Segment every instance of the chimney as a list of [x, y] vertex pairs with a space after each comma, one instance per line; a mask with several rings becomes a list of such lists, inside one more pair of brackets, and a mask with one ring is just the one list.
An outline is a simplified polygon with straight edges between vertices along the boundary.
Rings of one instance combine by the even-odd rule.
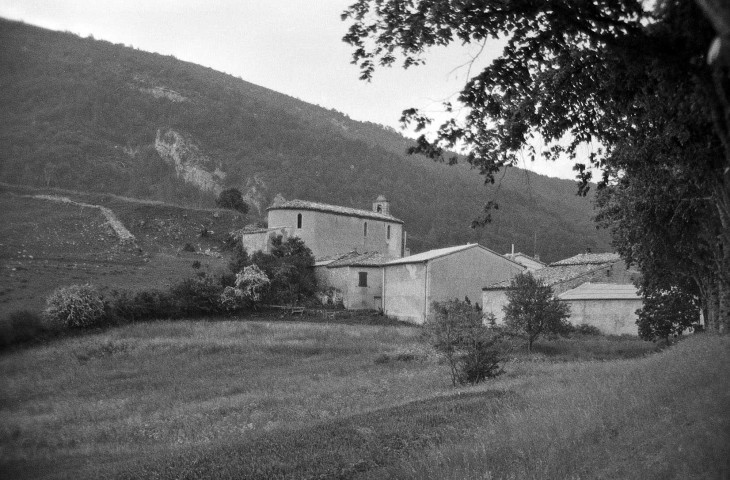
[[512, 243], [511, 246], [511, 256], [514, 257], [515, 252], [514, 243]]

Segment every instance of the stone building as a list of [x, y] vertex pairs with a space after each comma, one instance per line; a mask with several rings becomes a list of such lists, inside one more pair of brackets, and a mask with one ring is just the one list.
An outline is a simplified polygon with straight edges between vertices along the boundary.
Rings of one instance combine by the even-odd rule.
[[390, 261], [384, 264], [382, 285], [383, 311], [387, 315], [403, 320], [421, 324], [427, 319], [433, 301], [464, 300], [467, 296], [472, 303], [478, 303], [481, 295], [481, 286], [508, 279], [525, 270], [523, 266], [477, 243], [458, 246], [438, 249]]
[[301, 200], [284, 201], [268, 207], [268, 228], [242, 230], [237, 233], [243, 245], [249, 252], [260, 251], [268, 252], [271, 237], [278, 234], [284, 237], [295, 236], [301, 238], [312, 251], [316, 260], [345, 254], [352, 251], [379, 253], [391, 259], [404, 257], [406, 250], [406, 234], [403, 221], [390, 214], [390, 204], [382, 194], [374, 202], [371, 210], [358, 209]]
[[372, 310], [382, 309], [382, 266], [389, 258], [378, 252], [360, 253], [353, 251], [337, 258], [318, 261], [315, 265], [315, 274], [320, 285], [336, 288], [337, 292], [336, 299], [342, 301], [343, 306], [348, 309], [355, 310], [367, 309]]

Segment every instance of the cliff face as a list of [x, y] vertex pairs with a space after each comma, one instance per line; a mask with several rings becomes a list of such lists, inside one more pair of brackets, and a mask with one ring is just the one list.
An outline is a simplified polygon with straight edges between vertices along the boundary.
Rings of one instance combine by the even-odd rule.
[[205, 192], [211, 192], [217, 195], [223, 190], [221, 183], [225, 179], [226, 175], [216, 163], [209, 157], [203, 154], [198, 146], [178, 132], [170, 129], [157, 129], [154, 147], [162, 159], [174, 166], [177, 177]]

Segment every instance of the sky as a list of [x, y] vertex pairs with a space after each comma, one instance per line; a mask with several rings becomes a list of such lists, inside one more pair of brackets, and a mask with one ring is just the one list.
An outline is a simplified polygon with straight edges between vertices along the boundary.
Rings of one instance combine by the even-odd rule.
[[[206, 66], [241, 78], [246, 81], [328, 108], [338, 110], [356, 120], [373, 122], [393, 127], [405, 135], [415, 137], [415, 132], [401, 130], [398, 120], [403, 109], [415, 107], [444, 120], [440, 113], [442, 102], [454, 99], [465, 83], [469, 72], [468, 64], [474, 60], [471, 75], [501, 53], [501, 44], [497, 41], [489, 42], [480, 54], [480, 46], [456, 45], [426, 52], [426, 65], [405, 70], [399, 67], [377, 69], [371, 82], [360, 81], [358, 68], [350, 63], [353, 48], [341, 41], [349, 24], [340, 20], [340, 13], [355, 0], [16, 0], [0, 0], [0, 16], [54, 30], [67, 31], [166, 55]], [[570, 162], [527, 161], [520, 166], [548, 176], [574, 179]]]

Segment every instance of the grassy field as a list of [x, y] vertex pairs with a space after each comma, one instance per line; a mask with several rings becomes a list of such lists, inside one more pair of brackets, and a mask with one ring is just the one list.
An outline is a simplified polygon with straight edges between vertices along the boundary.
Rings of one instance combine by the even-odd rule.
[[419, 340], [420, 330], [414, 327], [350, 325], [235, 320], [163, 322], [132, 325], [10, 352], [0, 356], [0, 469], [6, 478], [601, 478], [720, 478], [728, 451], [730, 388], [730, 338], [695, 337], [654, 355], [652, 345], [635, 339], [604, 337], [540, 342], [537, 355], [516, 352], [504, 375], [479, 387], [452, 389], [445, 367]]

